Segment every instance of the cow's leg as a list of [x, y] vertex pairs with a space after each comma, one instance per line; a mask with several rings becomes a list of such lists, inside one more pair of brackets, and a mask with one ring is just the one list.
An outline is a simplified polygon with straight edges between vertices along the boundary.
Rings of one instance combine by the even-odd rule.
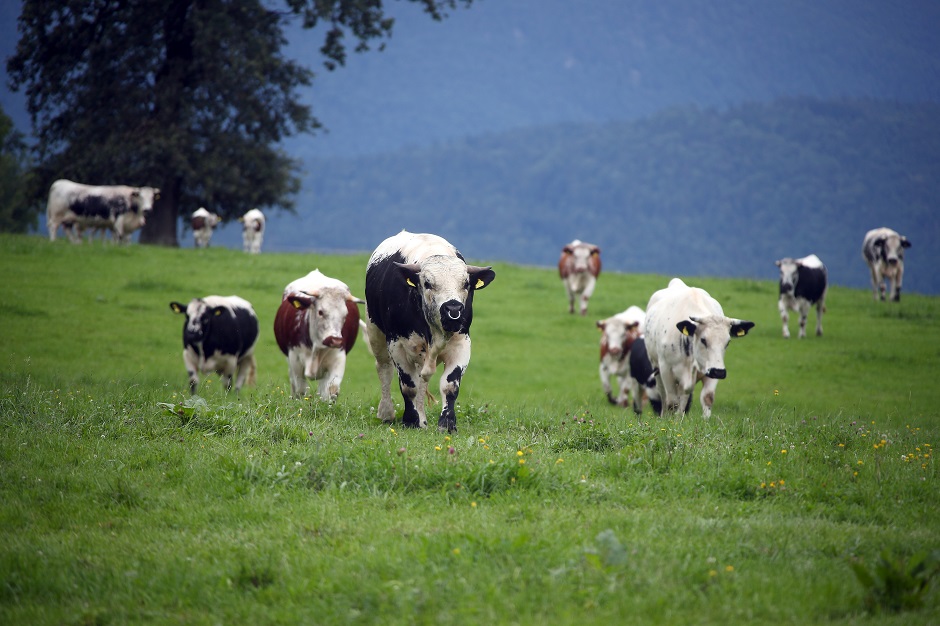
[[702, 390], [700, 396], [700, 400], [703, 411], [703, 417], [707, 419], [711, 414], [711, 409], [714, 402], [718, 381], [719, 380], [707, 377], [702, 378]]
[[788, 313], [788, 307], [784, 299], [780, 298], [778, 302], [778, 308], [782, 322], [782, 332], [784, 338], [790, 338], [790, 332], [788, 326], [788, 322], [789, 318]]
[[[421, 428], [426, 427], [426, 418], [422, 421], [421, 417], [423, 412], [424, 396], [418, 396], [419, 386], [423, 387], [426, 393], [426, 384], [420, 385], [420, 377], [414, 376], [399, 366], [398, 370], [400, 391], [404, 402], [404, 410], [402, 418], [402, 423], [404, 427], [413, 428]], [[422, 411], [417, 410], [420, 403]]]
[[896, 269], [895, 275], [892, 282], [891, 301], [900, 301], [901, 291], [902, 287], [903, 267], [899, 264]]
[[822, 317], [825, 310], [824, 299], [820, 299], [816, 304], [816, 336], [823, 336]]
[[609, 380], [610, 376], [607, 366], [602, 360], [599, 367], [599, 374], [603, 390], [610, 404], [616, 404], [616, 400], [612, 394], [612, 388]]
[[376, 416], [383, 421], [392, 423], [395, 419], [395, 408], [391, 396], [391, 384], [394, 371], [389, 351], [391, 347], [387, 342], [385, 334], [374, 324], [367, 323], [365, 336], [369, 344], [370, 351], [375, 359], [375, 365], [380, 384], [381, 394]]
[[443, 354], [444, 369], [440, 381], [440, 390], [442, 405], [442, 410], [438, 424], [439, 431], [446, 432], [457, 432], [455, 407], [463, 374], [469, 365], [471, 350], [471, 343], [468, 335], [460, 335], [452, 338], [451, 343]]
[[581, 294], [580, 311], [582, 316], [587, 315], [588, 303], [593, 293], [596, 283], [594, 280], [589, 280]]
[[799, 299], [798, 309], [800, 317], [799, 339], [805, 338], [806, 334], [806, 325], [810, 306], [809, 302], [803, 299]]
[[882, 273], [874, 264], [870, 266], [871, 279], [874, 299], [883, 301], [885, 298], [884, 290], [885, 291], [884, 283]]
[[237, 360], [237, 372], [235, 380], [235, 388], [237, 394], [248, 380], [253, 383], [252, 372], [255, 367], [255, 359], [253, 353], [252, 354], [244, 355]]
[[183, 357], [184, 363], [189, 379], [190, 391], [192, 395], [196, 395], [199, 382], [198, 369], [198, 356], [192, 351], [188, 349], [183, 349]]
[[569, 303], [569, 313], [572, 314], [574, 313], [574, 307], [575, 299], [576, 295], [573, 289], [566, 283], [566, 290]]
[[630, 406], [630, 400], [632, 395], [635, 404], [637, 394], [636, 381], [627, 373], [620, 377], [620, 390], [618, 398], [618, 405], [625, 408]]
[[296, 398], [303, 398], [306, 394], [308, 390], [308, 384], [304, 372], [306, 356], [300, 348], [294, 348], [289, 350], [288, 359], [287, 357], [292, 396]]
[[668, 369], [660, 370], [659, 376], [657, 376], [657, 385], [664, 399], [664, 410], [668, 412], [673, 412], [677, 413], [684, 409], [684, 398], [683, 398], [678, 387], [678, 383], [672, 371]]
[[331, 402], [335, 401], [339, 394], [342, 381], [344, 376], [346, 361], [346, 352], [342, 349], [330, 349], [327, 354], [323, 357], [322, 369], [322, 376], [319, 382], [318, 390], [321, 399]]

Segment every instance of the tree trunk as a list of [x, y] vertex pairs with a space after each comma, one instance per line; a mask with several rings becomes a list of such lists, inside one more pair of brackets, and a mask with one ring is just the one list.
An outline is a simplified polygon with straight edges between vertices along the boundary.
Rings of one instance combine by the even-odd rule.
[[155, 202], [153, 211], [141, 232], [139, 239], [140, 244], [161, 245], [171, 247], [178, 247], [179, 243], [177, 233], [178, 211], [180, 192], [180, 181], [176, 179], [170, 183], [169, 188], [161, 188], [160, 199]]

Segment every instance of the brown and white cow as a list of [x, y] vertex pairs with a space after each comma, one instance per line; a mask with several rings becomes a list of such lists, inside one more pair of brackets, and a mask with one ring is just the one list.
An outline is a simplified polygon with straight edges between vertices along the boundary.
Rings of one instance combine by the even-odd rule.
[[580, 315], [587, 315], [588, 302], [595, 288], [597, 278], [601, 270], [600, 247], [576, 239], [563, 247], [558, 266], [560, 276], [565, 286], [569, 302], [569, 313], [574, 313], [576, 299], [580, 300]]
[[369, 258], [366, 275], [367, 337], [376, 360], [376, 366], [382, 394], [377, 414], [383, 421], [395, 421], [395, 411], [390, 391], [393, 372], [397, 370], [404, 407], [402, 422], [405, 427], [426, 428], [425, 402], [429, 381], [441, 363], [445, 367], [440, 378], [442, 409], [438, 422], [438, 430], [456, 432], [456, 403], [462, 379], [470, 361], [471, 347], [469, 332], [473, 316], [473, 299], [475, 292], [487, 286], [496, 277], [492, 268], [468, 265], [454, 246], [437, 235], [402, 232], [382, 242]]
[[886, 280], [891, 281], [890, 300], [899, 301], [901, 292], [904, 267], [904, 249], [911, 247], [911, 243], [907, 238], [888, 228], [883, 227], [867, 231], [863, 241], [862, 253], [870, 271], [874, 300], [885, 300]]
[[238, 219], [243, 225], [243, 248], [246, 253], [255, 254], [260, 254], [262, 245], [265, 227], [265, 216], [259, 209], [255, 208], [250, 210]]
[[203, 207], [202, 206], [191, 214], [191, 226], [196, 247], [203, 248], [208, 247], [215, 227], [219, 224], [221, 220], [220, 216], [207, 210]]
[[274, 324], [274, 334], [279, 347], [287, 357], [292, 394], [296, 397], [303, 397], [308, 391], [308, 379], [318, 381], [318, 391], [320, 398], [326, 401], [334, 401], [338, 395], [345, 371], [347, 355], [356, 341], [359, 329], [360, 317], [357, 304], [363, 304], [362, 300], [353, 296], [345, 283], [325, 275], [317, 269], [286, 285]]
[[60, 178], [51, 185], [47, 203], [47, 228], [51, 242], [55, 240], [59, 226], [63, 226], [68, 237], [74, 243], [80, 243], [83, 228], [103, 228], [111, 231], [118, 242], [126, 242], [132, 232], [144, 226], [147, 217], [153, 209], [153, 204], [159, 197], [160, 190], [152, 187], [110, 186], [91, 186]]
[[718, 380], [726, 378], [724, 355], [731, 338], [744, 336], [754, 326], [753, 322], [726, 317], [720, 304], [703, 289], [690, 287], [678, 278], [673, 278], [667, 288], [657, 291], [651, 296], [646, 313], [646, 346], [649, 359], [655, 373], [659, 393], [667, 411], [688, 412], [691, 405], [691, 394], [698, 380], [703, 381], [700, 399], [705, 419], [710, 416]]
[[[642, 309], [636, 306], [631, 306], [624, 311], [595, 323], [601, 332], [599, 374], [603, 389], [610, 403], [625, 407], [629, 403], [631, 395], [637, 400], [637, 391], [632, 384], [634, 381], [630, 374], [630, 350], [643, 331], [645, 315]], [[615, 378], [619, 392], [616, 398], [612, 394], [611, 377]]]

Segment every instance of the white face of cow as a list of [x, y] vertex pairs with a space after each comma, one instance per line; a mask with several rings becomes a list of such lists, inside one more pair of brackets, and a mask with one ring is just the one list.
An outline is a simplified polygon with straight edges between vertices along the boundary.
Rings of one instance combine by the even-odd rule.
[[900, 235], [895, 234], [876, 239], [875, 244], [876, 249], [879, 250], [881, 258], [890, 266], [895, 266], [902, 262], [904, 258], [904, 249], [911, 245], [907, 238]]
[[342, 290], [334, 288], [323, 288], [313, 293], [299, 292], [293, 292], [286, 297], [296, 309], [309, 309], [308, 324], [311, 342], [314, 347], [321, 346], [329, 348], [343, 348], [342, 330], [348, 314], [347, 301], [356, 301], [349, 294]]
[[141, 187], [132, 192], [132, 196], [137, 210], [141, 216], [141, 224], [143, 224], [146, 216], [153, 210], [155, 201], [159, 199], [160, 190], [158, 188], [146, 187]]
[[208, 305], [203, 299], [193, 299], [185, 307], [179, 303], [173, 302], [170, 306], [173, 311], [179, 313], [185, 313], [186, 317], [183, 334], [185, 344], [198, 344], [202, 342], [211, 324], [212, 317], [221, 315], [222, 307]]
[[780, 293], [789, 294], [794, 293], [798, 279], [798, 264], [793, 258], [786, 258], [776, 261], [776, 265], [780, 268]]
[[590, 271], [590, 263], [591, 257], [594, 253], [593, 249], [584, 245], [566, 247], [565, 251], [571, 255], [573, 273], [583, 273]]
[[715, 379], [724, 379], [727, 374], [724, 363], [724, 355], [731, 338], [744, 336], [754, 326], [753, 322], [713, 315], [703, 317], [693, 316], [678, 323], [677, 327], [682, 334], [684, 340], [690, 341], [682, 347], [691, 353], [696, 369], [707, 377]]
[[639, 335], [638, 327], [640, 322], [627, 322], [615, 316], [597, 322], [597, 326], [601, 329], [602, 335], [602, 342], [606, 342], [607, 349], [608, 353], [617, 356], [629, 350]]
[[483, 288], [493, 280], [495, 274], [490, 267], [469, 266], [456, 256], [430, 256], [419, 264], [396, 264], [405, 277], [407, 284], [419, 291], [426, 319], [430, 325], [446, 332], [459, 332], [468, 328], [472, 319], [472, 291]]

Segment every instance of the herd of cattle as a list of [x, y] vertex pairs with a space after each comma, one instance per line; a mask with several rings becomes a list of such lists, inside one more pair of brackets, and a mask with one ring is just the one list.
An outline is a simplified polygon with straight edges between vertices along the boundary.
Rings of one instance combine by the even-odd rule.
[[[383, 241], [371, 255], [366, 269], [365, 300], [355, 297], [345, 283], [315, 270], [285, 286], [274, 324], [275, 340], [287, 359], [292, 396], [303, 397], [308, 393], [308, 381], [317, 381], [317, 395], [326, 402], [336, 400], [344, 376], [347, 356], [361, 332], [375, 364], [382, 392], [376, 416], [389, 423], [396, 419], [390, 386], [396, 372], [404, 405], [403, 426], [427, 428], [425, 405], [430, 380], [442, 364], [439, 390], [442, 403], [438, 429], [456, 432], [455, 406], [461, 382], [470, 360], [473, 295], [495, 280], [493, 268], [468, 265], [457, 249], [438, 235], [402, 232]], [[725, 315], [719, 302], [704, 291], [675, 278], [650, 296], [645, 311], [636, 305], [595, 323], [601, 331], [599, 376], [608, 401], [641, 413], [648, 402], [656, 413], [689, 411], [695, 386], [701, 381], [700, 401], [705, 418], [710, 417], [718, 381], [727, 376], [723, 358], [731, 339], [745, 336], [755, 323]], [[254, 353], [259, 334], [258, 318], [250, 303], [238, 296], [212, 296], [170, 303], [171, 310], [186, 317], [183, 329], [183, 358], [193, 395], [197, 392], [200, 373], [218, 372], [227, 389], [253, 383], [256, 367]], [[58, 179], [50, 189], [46, 221], [52, 241], [60, 225], [73, 242], [79, 242], [85, 228], [108, 229], [119, 242], [144, 225], [160, 190], [151, 187], [91, 186]], [[815, 254], [798, 259], [786, 258], [775, 261], [780, 273], [778, 305], [784, 338], [789, 338], [788, 313], [799, 312], [799, 338], [803, 338], [810, 308], [816, 308], [816, 334], [821, 336], [828, 281], [827, 268]], [[877, 228], [864, 236], [862, 254], [870, 270], [874, 298], [900, 300], [907, 238], [888, 228]], [[601, 248], [576, 239], [563, 247], [558, 267], [567, 294], [570, 312], [585, 316], [601, 270]], [[244, 251], [259, 254], [265, 225], [264, 215], [256, 208], [242, 215]], [[220, 217], [201, 207], [191, 215], [191, 224], [197, 247], [207, 247]], [[358, 306], [364, 304], [366, 315], [361, 319]]]

